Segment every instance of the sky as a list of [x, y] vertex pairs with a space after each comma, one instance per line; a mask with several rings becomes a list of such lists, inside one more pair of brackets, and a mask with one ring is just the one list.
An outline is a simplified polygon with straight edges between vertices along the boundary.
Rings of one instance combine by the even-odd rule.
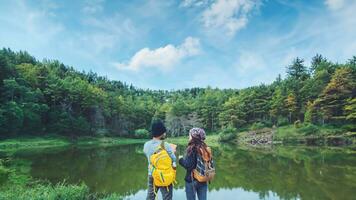
[[356, 54], [356, 0], [150, 0], [121, 0], [114, 1], [102, 0], [0, 0], [0, 48], [5, 47], [16, 51], [23, 50], [28, 52], [39, 60], [46, 59], [58, 60], [81, 71], [93, 71], [112, 80], [119, 80], [140, 88], [161, 89], [179, 89], [195, 87], [242, 88], [273, 82], [280, 73], [284, 78], [286, 67], [297, 57], [303, 58], [308, 66], [312, 57], [318, 53], [334, 62], [343, 63]]

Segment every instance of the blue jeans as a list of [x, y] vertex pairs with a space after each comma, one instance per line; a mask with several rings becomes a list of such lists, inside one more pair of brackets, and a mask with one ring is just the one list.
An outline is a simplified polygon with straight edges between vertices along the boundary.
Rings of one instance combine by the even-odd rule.
[[185, 186], [186, 196], [187, 200], [195, 200], [197, 195], [199, 200], [207, 200], [207, 193], [208, 187], [207, 183], [201, 183], [195, 180], [191, 181], [193, 182], [185, 182]]

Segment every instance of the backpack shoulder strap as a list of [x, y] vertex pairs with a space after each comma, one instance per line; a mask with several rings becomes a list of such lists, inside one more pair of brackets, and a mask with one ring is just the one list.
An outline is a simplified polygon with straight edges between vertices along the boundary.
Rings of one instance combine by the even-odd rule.
[[212, 158], [213, 156], [212, 151], [210, 147], [207, 147], [207, 151], [208, 151], [210, 157]]
[[160, 146], [162, 146], [160, 147], [164, 150], [166, 150], [165, 146], [164, 141], [162, 141]]
[[154, 152], [155, 153], [157, 153], [162, 150], [166, 150], [165, 145], [163, 140], [160, 145], [157, 146]]
[[212, 154], [211, 149], [212, 148], [208, 147], [205, 149], [200, 149], [200, 151], [201, 155], [204, 160], [204, 161], [208, 161], [212, 159]]

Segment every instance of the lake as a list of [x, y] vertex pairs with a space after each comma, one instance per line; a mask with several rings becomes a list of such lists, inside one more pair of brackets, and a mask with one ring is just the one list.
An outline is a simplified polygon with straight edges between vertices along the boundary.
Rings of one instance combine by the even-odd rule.
[[[216, 179], [210, 184], [208, 198], [213, 200], [218, 199], [264, 199], [268, 200], [287, 199], [310, 199], [317, 200], [338, 199], [347, 200], [356, 199], [356, 150], [343, 148], [311, 147], [295, 146], [285, 147], [281, 146], [258, 149], [247, 149], [226, 145], [222, 145], [213, 149], [217, 171]], [[64, 180], [69, 183], [85, 182], [93, 192], [109, 193], [114, 192], [126, 197], [124, 199], [140, 200], [145, 199], [147, 180], [147, 161], [142, 151], [143, 145], [136, 144], [111, 147], [71, 147], [63, 149], [40, 151], [33, 152], [29, 151], [16, 153], [13, 158], [21, 160], [31, 166], [30, 171], [31, 175], [36, 178], [48, 180], [53, 183], [60, 182]], [[177, 171], [177, 184], [174, 191], [174, 199], [185, 199], [184, 186], [184, 171], [180, 166]], [[179, 145], [178, 151], [183, 154], [185, 148]]]

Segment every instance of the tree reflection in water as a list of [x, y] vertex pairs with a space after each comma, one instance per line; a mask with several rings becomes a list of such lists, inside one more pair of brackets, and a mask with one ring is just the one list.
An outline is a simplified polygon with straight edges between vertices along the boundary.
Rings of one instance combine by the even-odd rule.
[[[214, 149], [217, 172], [216, 178], [209, 186], [209, 195], [227, 198], [229, 194], [232, 198], [252, 194], [262, 199], [352, 199], [356, 190], [356, 153], [350, 149], [297, 147], [277, 147], [265, 149], [244, 149], [233, 146], [223, 145]], [[47, 179], [54, 183], [65, 180], [70, 183], [85, 182], [93, 192], [115, 192], [125, 196], [138, 194], [143, 195], [146, 188], [147, 174], [147, 161], [142, 152], [142, 145], [125, 145], [116, 147], [80, 148], [71, 148], [52, 152], [20, 153], [16, 157], [32, 161], [31, 173], [35, 178]], [[177, 178], [178, 182], [176, 194], [183, 197], [184, 175], [185, 171], [179, 167]], [[180, 154], [184, 152], [184, 147], [179, 147]]]

